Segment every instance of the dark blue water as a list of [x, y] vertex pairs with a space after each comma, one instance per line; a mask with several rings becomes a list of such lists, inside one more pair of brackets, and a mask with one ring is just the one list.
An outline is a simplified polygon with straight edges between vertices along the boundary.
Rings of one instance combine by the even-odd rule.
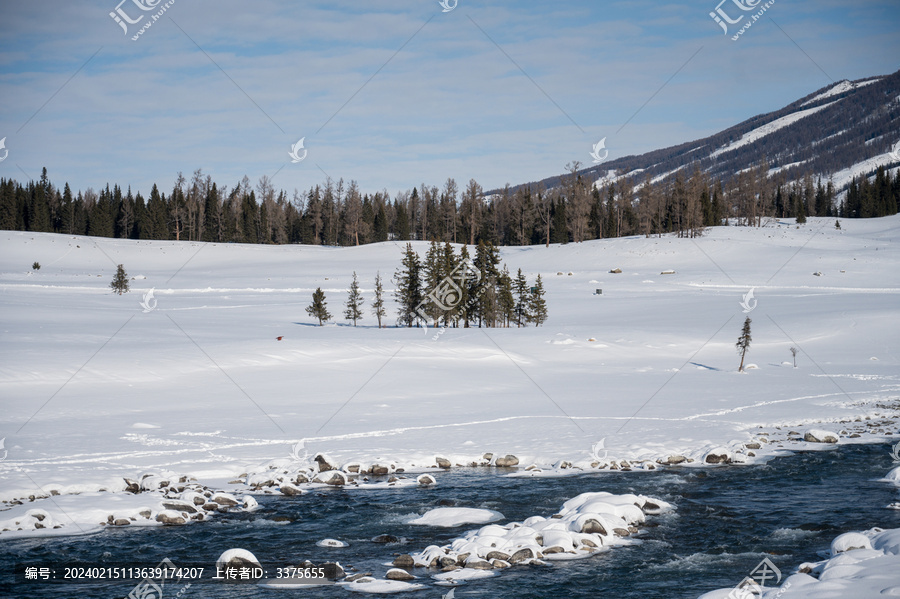
[[[155, 564], [168, 557], [176, 564], [213, 564], [223, 550], [238, 547], [249, 550], [267, 566], [336, 560], [381, 578], [394, 554], [418, 551], [431, 544], [443, 545], [476, 525], [444, 530], [405, 525], [410, 516], [450, 502], [458, 506], [490, 508], [502, 512], [508, 521], [555, 513], [566, 500], [586, 491], [641, 494], [663, 498], [677, 507], [673, 513], [649, 517], [638, 546], [618, 548], [590, 559], [505, 570], [493, 578], [475, 581], [456, 589], [455, 597], [530, 598], [613, 596], [617, 598], [694, 598], [711, 589], [735, 586], [767, 555], [785, 574], [802, 562], [819, 560], [818, 551], [826, 550], [836, 535], [852, 530], [900, 527], [900, 512], [884, 508], [898, 498], [895, 487], [879, 481], [893, 465], [886, 445], [860, 445], [778, 458], [765, 465], [708, 469], [678, 469], [641, 473], [602, 473], [562, 479], [517, 479], [500, 477], [478, 468], [439, 473], [437, 488], [376, 491], [328, 489], [297, 497], [259, 497], [260, 509], [250, 514], [221, 515], [214, 521], [193, 526], [140, 529], [110, 529], [92, 536], [10, 541], [0, 545], [1, 596], [57, 599], [63, 597], [104, 598], [124, 597], [135, 587], [133, 582], [70, 585], [12, 582], [13, 564], [49, 564], [66, 562]], [[269, 590], [250, 585], [199, 583], [182, 592], [181, 599], [306, 596], [311, 598], [348, 596], [348, 590], [338, 587], [321, 587], [292, 591]], [[416, 572], [430, 588], [411, 595], [440, 598], [449, 589], [432, 585], [426, 570]], [[315, 542], [328, 537], [350, 542], [349, 549], [316, 548]], [[402, 541], [385, 545], [372, 542], [373, 536], [391, 534]], [[164, 597], [174, 597], [184, 586], [168, 585]]]

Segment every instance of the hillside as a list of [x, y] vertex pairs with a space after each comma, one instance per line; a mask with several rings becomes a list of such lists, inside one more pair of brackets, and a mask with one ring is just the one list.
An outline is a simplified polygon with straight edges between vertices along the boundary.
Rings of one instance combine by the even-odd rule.
[[[770, 176], [780, 175], [789, 181], [799, 179], [807, 173], [826, 179], [833, 177], [835, 188], [839, 191], [855, 176], [872, 174], [880, 165], [900, 165], [900, 160], [890, 154], [895, 144], [900, 143], [900, 72], [853, 81], [841, 81], [817, 90], [779, 110], [755, 116], [714, 135], [636, 156], [628, 156], [591, 166], [581, 171], [593, 180], [613, 178], [619, 172], [642, 180], [649, 174], [654, 182], [663, 182], [680, 172], [688, 176], [695, 163], [713, 178], [727, 182], [737, 173], [752, 168], [764, 159], [769, 162]], [[529, 185], [552, 187], [560, 186], [560, 177], [552, 177]]]

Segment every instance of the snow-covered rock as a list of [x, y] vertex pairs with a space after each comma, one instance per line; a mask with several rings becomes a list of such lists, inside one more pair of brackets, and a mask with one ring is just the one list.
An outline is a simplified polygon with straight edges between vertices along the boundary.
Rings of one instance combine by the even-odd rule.
[[836, 433], [819, 429], [808, 429], [804, 435], [804, 441], [814, 443], [838, 443], [840, 436]]
[[442, 527], [453, 527], [465, 524], [476, 524], [492, 522], [503, 519], [503, 514], [493, 510], [473, 508], [442, 507], [430, 510], [423, 515], [408, 522], [409, 524]]

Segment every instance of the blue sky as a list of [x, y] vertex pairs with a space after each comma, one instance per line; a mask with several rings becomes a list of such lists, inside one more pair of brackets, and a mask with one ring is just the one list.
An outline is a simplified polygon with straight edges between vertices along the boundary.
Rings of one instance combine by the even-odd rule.
[[[155, 11], [143, 12], [134, 2], [162, 6], [166, 0], [125, 0], [120, 9], [132, 19], [145, 15], [126, 35], [110, 16], [119, 0], [12, 2], [0, 0], [0, 133], [10, 154], [0, 164], [0, 178], [37, 178], [45, 165], [56, 185], [68, 181], [75, 190], [117, 183], [146, 195], [154, 181], [168, 193], [179, 170], [188, 178], [197, 168], [231, 188], [246, 174], [254, 184], [265, 174], [278, 189], [303, 191], [329, 177], [358, 181], [361, 190], [395, 192], [423, 183], [440, 186], [451, 176], [462, 186], [472, 177], [487, 189], [561, 174], [572, 160], [590, 164], [591, 145], [606, 136], [611, 160], [703, 137], [758, 114], [774, 110], [832, 82], [894, 72], [900, 63], [900, 4], [897, 0], [819, 1], [778, 0], [735, 42], [709, 17], [718, 1], [664, 2], [657, 1], [489, 2], [462, 0], [446, 14], [437, 0], [193, 2], [177, 0], [135, 42], [131, 38]], [[308, 154], [302, 162], [292, 164], [288, 151], [303, 136]], [[733, 18], [747, 14], [733, 3], [758, 0], [727, 0], [721, 8]]]

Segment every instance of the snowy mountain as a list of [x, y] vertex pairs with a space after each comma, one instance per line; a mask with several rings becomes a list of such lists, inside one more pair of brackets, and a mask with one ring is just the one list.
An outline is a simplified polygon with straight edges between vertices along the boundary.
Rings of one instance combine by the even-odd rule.
[[[789, 181], [799, 179], [808, 172], [817, 177], [832, 178], [838, 191], [854, 177], [873, 173], [879, 165], [900, 165], [900, 158], [890, 154], [900, 140], [900, 71], [891, 74], [852, 81], [841, 81], [816, 91], [777, 111], [756, 116], [712, 136], [635, 156], [623, 157], [582, 170], [594, 180], [607, 179], [623, 174], [642, 180], [649, 174], [654, 183], [663, 182], [698, 162], [701, 169], [713, 177], [727, 181], [735, 174], [753, 167], [764, 159], [769, 160], [770, 176], [780, 176]], [[560, 177], [552, 177], [535, 183], [549, 188], [559, 185]]]

